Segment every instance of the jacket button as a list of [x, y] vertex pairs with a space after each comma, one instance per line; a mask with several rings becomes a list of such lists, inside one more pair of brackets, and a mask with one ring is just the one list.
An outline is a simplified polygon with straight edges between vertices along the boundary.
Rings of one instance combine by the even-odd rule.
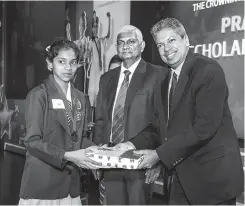
[[68, 174], [71, 175], [72, 173], [72, 171], [68, 171]]

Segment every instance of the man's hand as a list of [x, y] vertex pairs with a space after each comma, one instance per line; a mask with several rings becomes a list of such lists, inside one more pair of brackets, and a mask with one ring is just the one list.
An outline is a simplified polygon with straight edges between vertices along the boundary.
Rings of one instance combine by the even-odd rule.
[[134, 151], [135, 154], [143, 154], [144, 159], [142, 161], [138, 167], [137, 169], [150, 168], [154, 165], [160, 160], [155, 150], [137, 150], [139, 151]]
[[150, 184], [156, 181], [159, 176], [162, 168], [162, 166], [163, 165], [159, 164], [157, 165], [152, 168], [147, 169], [145, 174], [146, 176], [145, 182], [146, 184]]
[[92, 170], [93, 175], [96, 181], [97, 180], [101, 180], [102, 175], [102, 171], [100, 170]]
[[114, 146], [113, 148], [120, 150], [125, 150], [125, 151], [133, 149], [135, 149], [135, 146], [133, 145], [134, 144], [129, 141], [121, 143], [120, 143]]
[[85, 149], [81, 149], [79, 150], [67, 152], [65, 153], [64, 158], [65, 159], [74, 163], [80, 167], [87, 169], [98, 169], [100, 165], [101, 164], [97, 162], [92, 160], [88, 157], [87, 157], [85, 153]]

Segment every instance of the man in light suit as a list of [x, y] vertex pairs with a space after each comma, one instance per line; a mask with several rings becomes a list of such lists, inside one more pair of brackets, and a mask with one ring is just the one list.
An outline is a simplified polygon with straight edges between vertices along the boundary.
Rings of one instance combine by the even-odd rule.
[[[163, 69], [159, 66], [156, 66], [146, 62], [140, 57], [145, 47], [141, 31], [132, 25], [127, 25], [122, 27], [118, 33], [116, 46], [118, 54], [122, 60], [122, 65], [102, 75], [100, 81], [99, 92], [95, 114], [94, 142], [97, 144], [107, 144], [118, 147], [125, 147], [129, 149], [135, 149], [133, 137], [140, 133], [148, 124], [152, 120], [155, 109], [155, 97], [153, 91], [155, 86], [158, 70]], [[104, 178], [107, 204], [117, 205], [132, 204], [147, 204], [149, 199], [149, 190], [150, 185], [145, 183], [145, 176], [146, 170], [134, 170], [112, 169], [104, 170]], [[150, 139], [145, 139], [138, 145], [136, 149], [154, 149], [158, 145]], [[153, 182], [159, 174], [160, 170], [159, 165], [152, 170], [156, 170], [148, 182]]]
[[241, 194], [243, 190], [244, 175], [237, 137], [233, 124], [228, 102], [228, 90], [224, 73], [220, 65], [215, 61], [199, 54], [193, 54], [189, 49], [189, 40], [183, 25], [177, 19], [171, 18], [166, 18], [155, 24], [151, 30], [154, 39], [161, 57], [163, 61], [169, 65], [169, 77], [163, 70], [162, 80], [158, 79], [156, 94], [159, 98], [158, 103], [160, 122], [156, 121], [141, 133], [137, 138], [155, 137], [154, 128], [160, 128], [161, 132], [162, 144], [155, 150], [147, 150], [137, 152], [145, 154], [141, 167], [146, 168], [160, 161], [166, 169], [168, 175], [164, 184], [168, 187], [169, 195], [169, 204], [195, 204], [200, 204], [204, 205], [211, 204], [235, 204], [237, 196]]

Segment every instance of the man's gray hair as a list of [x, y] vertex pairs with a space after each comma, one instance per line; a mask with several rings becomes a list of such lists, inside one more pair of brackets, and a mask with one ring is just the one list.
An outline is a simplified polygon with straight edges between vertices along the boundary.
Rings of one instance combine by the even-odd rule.
[[181, 22], [174, 18], [166, 18], [159, 21], [151, 28], [150, 33], [154, 36], [160, 31], [164, 29], [172, 29], [183, 38], [183, 37], [187, 35], [186, 31], [184, 27]]
[[117, 39], [118, 37], [118, 35], [122, 33], [132, 32], [135, 33], [136, 37], [140, 43], [141, 42], [143, 41], [143, 37], [142, 33], [137, 27], [130, 25], [126, 25], [122, 26], [117, 34]]

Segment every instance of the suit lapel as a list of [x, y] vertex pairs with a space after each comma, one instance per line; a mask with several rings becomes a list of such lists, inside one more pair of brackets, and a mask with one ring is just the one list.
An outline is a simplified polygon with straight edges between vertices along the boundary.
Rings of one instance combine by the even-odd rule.
[[71, 134], [71, 130], [69, 125], [68, 123], [67, 116], [65, 111], [67, 110], [63, 109], [61, 110], [63, 111], [57, 111], [57, 121], [61, 124], [68, 134]]
[[125, 113], [126, 113], [129, 106], [135, 96], [136, 92], [141, 88], [143, 87], [145, 75], [146, 69], [146, 63], [142, 58], [138, 65], [133, 75], [128, 88], [125, 103], [125, 109], [124, 107]]
[[109, 97], [107, 99], [107, 103], [109, 116], [111, 116], [112, 108], [113, 108], [113, 104], [115, 99], [117, 88], [118, 83], [119, 79], [120, 71], [120, 67], [116, 68], [115, 68], [111, 74], [111, 75], [108, 85], [106, 89], [107, 91], [107, 95], [105, 96]]
[[66, 111], [65, 109], [53, 109], [52, 100], [53, 99], [61, 99], [64, 103], [64, 98], [63, 96], [59, 94], [58, 90], [56, 88], [53, 76], [51, 75], [46, 83], [47, 87], [48, 85], [49, 104], [50, 105], [49, 107], [56, 111], [57, 117], [56, 119], [66, 131], [69, 135], [71, 133], [69, 125], [67, 120]]
[[79, 131], [82, 121], [82, 114], [81, 112], [86, 108], [82, 108], [82, 102], [81, 102], [78, 94], [76, 90], [73, 85], [72, 83], [71, 85], [71, 89], [72, 101], [73, 109], [72, 107], [72, 112], [74, 116], [76, 124], [76, 130]]
[[[156, 86], [156, 101], [159, 118], [162, 121], [160, 122], [161, 126], [160, 129], [162, 134], [164, 134], [165, 128], [163, 125], [168, 125], [164, 123], [167, 122], [168, 118], [168, 85], [170, 73], [169, 69], [165, 68], [165, 69], [159, 72], [158, 74]], [[162, 138], [165, 135], [161, 135]]]
[[143, 87], [144, 83], [145, 76], [146, 70], [146, 63], [142, 58], [141, 60], [136, 68], [129, 85], [127, 92], [124, 108], [124, 123], [125, 127], [124, 129], [125, 133], [124, 134], [126, 138], [129, 138], [127, 133], [128, 129], [127, 128], [128, 110], [129, 106], [134, 98], [138, 90]]
[[174, 112], [178, 103], [180, 100], [185, 90], [187, 85], [188, 85], [189, 79], [189, 74], [192, 68], [192, 64], [194, 63], [193, 54], [193, 53], [189, 51], [185, 61], [181, 70], [180, 76], [179, 77], [178, 82], [175, 89], [175, 93], [173, 99], [173, 113], [171, 114], [169, 119], [171, 119]]
[[170, 76], [171, 72], [169, 70], [168, 71], [164, 79], [163, 78], [163, 82], [162, 80], [160, 86], [161, 86], [160, 90], [161, 89], [160, 97], [161, 95], [161, 103], [162, 101], [165, 117], [165, 119], [168, 120], [168, 92], [169, 82], [171, 75]]

